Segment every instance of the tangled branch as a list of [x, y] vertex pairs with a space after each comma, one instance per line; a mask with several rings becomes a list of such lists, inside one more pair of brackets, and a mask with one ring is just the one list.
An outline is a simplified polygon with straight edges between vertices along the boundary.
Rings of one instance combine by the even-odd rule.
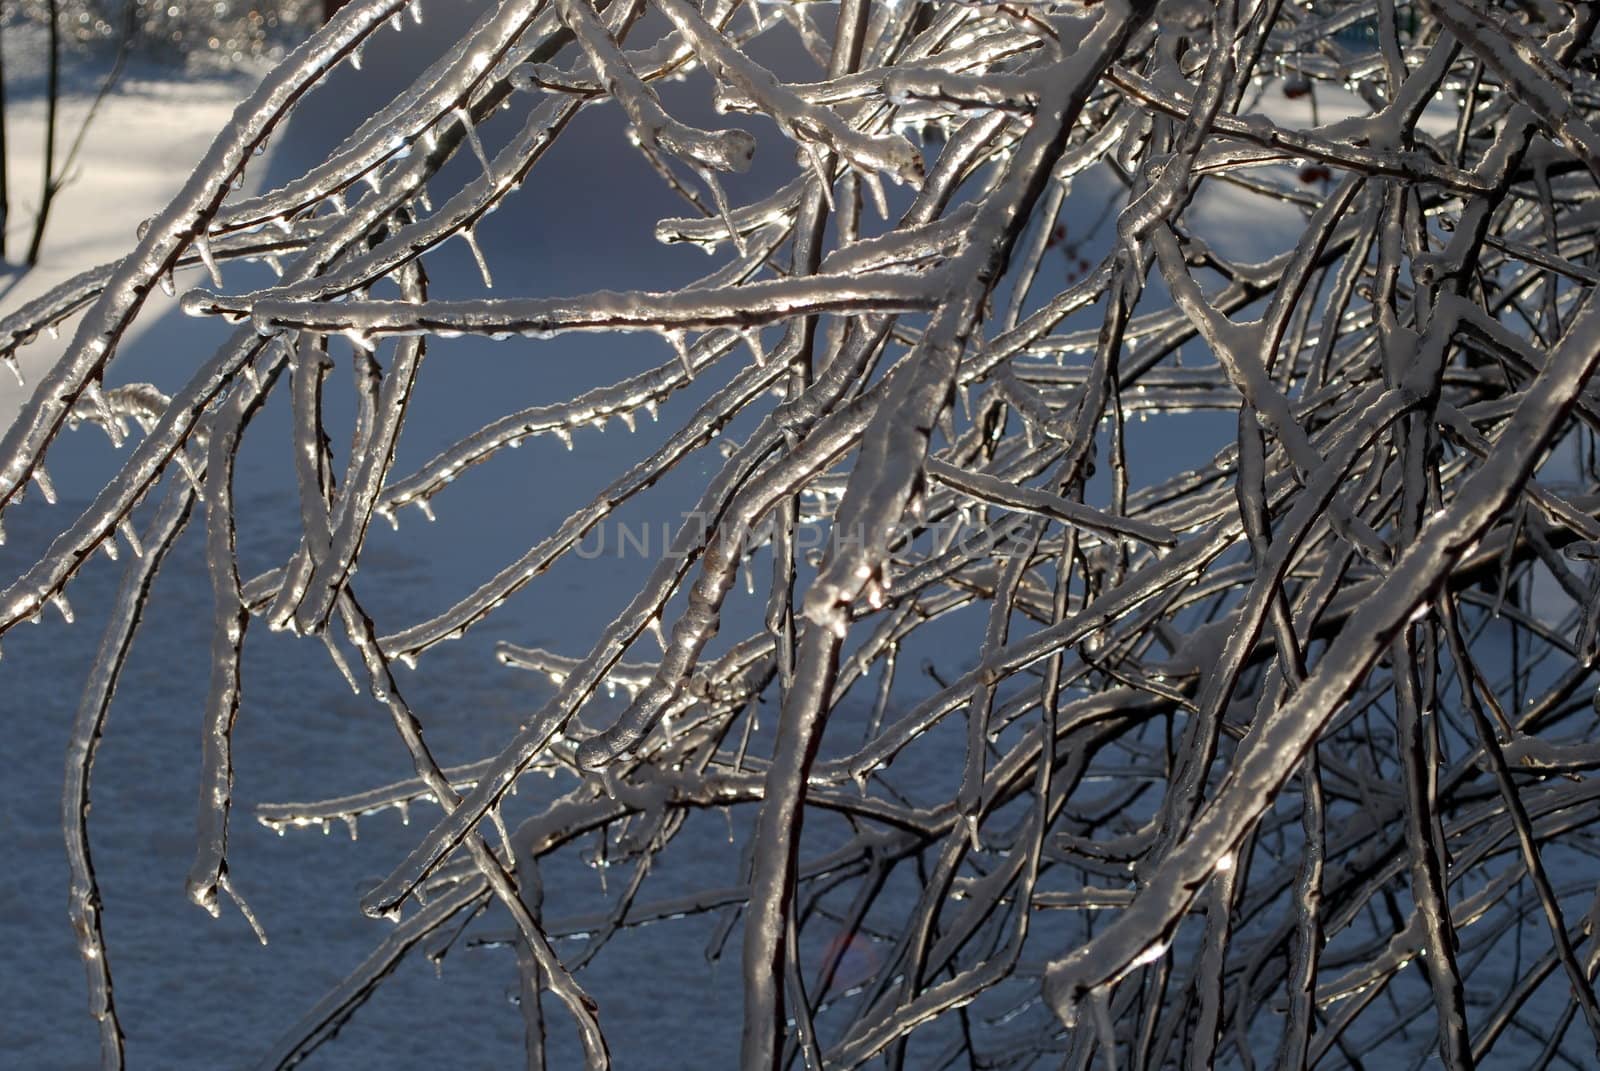
[[[97, 741], [163, 555], [203, 517], [214, 610], [193, 900], [215, 914], [228, 882], [234, 726], [246, 634], [258, 619], [313, 641], [388, 714], [412, 761], [414, 778], [329, 800], [263, 805], [256, 817], [283, 831], [424, 803], [438, 811], [360, 908], [398, 924], [379, 949], [285, 1035], [266, 1063], [287, 1067], [327, 1040], [409, 949], [503, 914], [512, 927], [480, 938], [516, 948], [530, 1062], [544, 1060], [543, 992], [575, 1022], [588, 1066], [606, 1067], [605, 1008], [582, 989], [583, 969], [621, 929], [708, 913], [743, 922], [744, 1068], [892, 1066], [1312, 1066], [1439, 1057], [1454, 1070], [1511, 1050], [1519, 1066], [1587, 1065], [1600, 1042], [1595, 888], [1596, 750], [1593, 670], [1600, 591], [1595, 193], [1600, 171], [1593, 4], [1283, 0], [776, 4], [723, 0], [504, 0], [320, 165], [273, 192], [229, 198], [250, 157], [301, 97], [409, 7], [405, 0], [355, 0], [266, 80], [128, 257], [70, 282], [0, 322], [0, 357], [63, 325], [73, 339], [0, 446], [0, 508], [51, 485], [44, 462], [66, 426], [87, 421], [128, 452], [119, 472], [0, 598], [0, 633], [56, 605], [95, 549], [133, 551], [72, 733], [64, 808], [75, 924], [108, 1067], [123, 1051], [86, 821]], [[431, 299], [426, 265], [444, 242], [464, 238], [493, 286], [474, 233], [568, 129], [615, 103], [636, 149], [687, 208], [653, 233], [723, 254], [714, 272], [675, 290]], [[563, 652], [502, 643], [500, 661], [554, 688], [494, 755], [442, 769], [395, 674], [491, 616], [717, 440], [709, 476], [643, 585], [598, 634]], [[377, 622], [353, 586], [373, 518], [450, 508], [449, 484], [468, 466], [515, 467], [505, 448], [658, 409], [693, 396], [659, 447], [431, 620]], [[670, 344], [659, 366], [588, 392], [507, 413], [406, 475], [394, 463], [420, 366], [458, 334], [491, 336], [521, 354], [569, 331], [654, 333]], [[274, 390], [290, 394], [300, 546], [278, 569], [240, 574], [234, 464], [254, 414]], [[183, 296], [184, 311], [240, 325], [173, 395], [106, 381], [149, 292], [195, 264], [213, 283]], [[654, 868], [687, 824], [721, 808], [750, 813], [739, 861], [694, 894], [647, 895]], [[601, 910], [546, 894], [540, 864], [593, 841], [593, 864], [633, 868]], [[1217, 203], [1294, 221], [1286, 251], [1257, 262], [1225, 252]], [[347, 466], [334, 465], [322, 384], [344, 358], [360, 383]], [[731, 126], [709, 131], [674, 118], [658, 87], [686, 75], [710, 93]], [[720, 178], [787, 152], [797, 174], [762, 199], [735, 205]], [[817, 79], [790, 82], [758, 63], [756, 43], [781, 39], [808, 49]], [[277, 286], [229, 289], [232, 264], [281, 260]], [[760, 608], [761, 629], [717, 642], [725, 613], [740, 599]], [[1090, 218], [1073, 180], [1115, 188], [1104, 222]], [[1230, 421], [1214, 450], [1188, 446], [1197, 413]], [[1155, 473], [1132, 457], [1147, 438], [1178, 454]], [[846, 948], [871, 946], [870, 969], [841, 985]], [[504, 108], [522, 124], [498, 142], [478, 127]], [[601, 716], [600, 689], [628, 698], [620, 716]], [[427, 186], [458, 183], [435, 208]]]

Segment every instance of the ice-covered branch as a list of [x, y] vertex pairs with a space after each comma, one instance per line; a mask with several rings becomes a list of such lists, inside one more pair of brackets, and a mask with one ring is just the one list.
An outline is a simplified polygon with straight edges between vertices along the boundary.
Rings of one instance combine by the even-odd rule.
[[[203, 509], [207, 698], [183, 713], [198, 739], [198, 836], [189, 894], [215, 913], [232, 885], [236, 803], [276, 832], [358, 825], [384, 877], [339, 905], [396, 922], [386, 939], [265, 1055], [287, 1067], [329, 1041], [411, 950], [505, 976], [530, 1066], [638, 1060], [641, 973], [682, 981], [681, 921], [705, 917], [712, 960], [741, 943], [742, 1057], [683, 1046], [682, 1060], [748, 1066], [1315, 1066], [1343, 1054], [1385, 1064], [1592, 1063], [1600, 918], [1589, 873], [1599, 812], [1593, 669], [1600, 626], [1600, 340], [1594, 6], [1441, 0], [1034, 3], [496, 0], [407, 70], [409, 83], [276, 189], [232, 195], [256, 148], [360, 49], [423, 41], [399, 0], [356, 0], [265, 80], [127, 258], [85, 272], [0, 318], [0, 360], [60, 331], [71, 337], [0, 446], [0, 506], [38, 488], [0, 605], [0, 634], [54, 610], [69, 623], [96, 607], [94, 552], [129, 558], [71, 730], [61, 808], [73, 924], [107, 1067], [124, 1061], [118, 890], [89, 846], [109, 707], [165, 606], [146, 598]], [[381, 730], [401, 765], [359, 783], [296, 784], [279, 804], [234, 799], [232, 769], [257, 736], [233, 729], [271, 712], [274, 733], [322, 733], [334, 701], [299, 664], [281, 707], [256, 691], [255, 651], [271, 642], [329, 667], [384, 715]], [[231, 326], [209, 351], [180, 344], [154, 385], [117, 376], [153, 288], [202, 267], [212, 280], [182, 298], [184, 312]], [[543, 240], [579, 197], [641, 239], [698, 245], [713, 261], [654, 283], [609, 232], [579, 252]], [[543, 183], [594, 131], [670, 200]], [[98, 485], [70, 487], [69, 426], [122, 453]], [[461, 335], [498, 340], [493, 358], [541, 368], [498, 394]], [[513, 483], [538, 504], [533, 527], [482, 502]], [[504, 686], [516, 707], [502, 723], [482, 718], [481, 688]], [[585, 363], [576, 333], [607, 336], [618, 364]], [[449, 1050], [454, 1019], [403, 1039]], [[445, 533], [421, 540], [412, 518], [437, 514]], [[602, 273], [563, 283], [562, 256]], [[549, 1030], [555, 996], [578, 1030]]]

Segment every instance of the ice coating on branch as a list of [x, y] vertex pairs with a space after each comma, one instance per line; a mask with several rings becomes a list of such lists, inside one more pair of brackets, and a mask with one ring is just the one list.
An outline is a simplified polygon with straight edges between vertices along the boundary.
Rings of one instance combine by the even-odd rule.
[[[71, 919], [110, 1064], [123, 1059], [102, 904], [89, 850], [89, 787], [116, 682], [165, 555], [203, 510], [213, 680], [189, 713], [202, 745], [192, 898], [214, 914], [226, 894], [265, 938], [228, 867], [236, 718], [255, 716], [245, 647], [257, 617], [382, 713], [408, 763], [379, 786], [272, 804], [256, 817], [280, 834], [380, 820], [408, 840], [360, 906], [392, 922], [373, 952], [268, 1054], [270, 1067], [329, 1040], [410, 948], [508, 947], [529, 1064], [557, 1051], [546, 1036], [556, 997], [590, 1067], [610, 1059], [579, 970], [630, 928], [718, 912], [708, 956], [742, 926], [743, 1064], [1317, 1064], [1354, 1038], [1377, 1037], [1374, 1059], [1470, 1064], [1511, 1034], [1529, 992], [1558, 969], [1562, 1027], [1541, 1044], [1556, 1061], [1599, 1038], [1591, 889], [1567, 878], [1570, 841], [1600, 813], [1590, 781], [1600, 486], [1588, 441], [1598, 427], [1593, 103], [1586, 89], [1597, 11], [1538, 4], [802, 4], [502, 0], [315, 165], [275, 190], [224, 200], [285, 112], [372, 44], [365, 83], [416, 5], [356, 0], [265, 83], [129, 258], [79, 275], [0, 320], [0, 360], [62, 330], [71, 336], [0, 455], [0, 501], [57, 498], [45, 468], [58, 429], [103, 432], [121, 452], [98, 489], [69, 486], [69, 462], [49, 465], [73, 509], [30, 503], [49, 549], [0, 591], [0, 633], [25, 620], [107, 627], [71, 733], [63, 821]], [[644, 235], [700, 247], [673, 286], [562, 295], [560, 254], [488, 239], [491, 222], [540, 235], [565, 195], [521, 195], [556, 148], [612, 113], [612, 137], [680, 207], [606, 196], [603, 209]], [[496, 360], [573, 362], [568, 331], [644, 333], [642, 360], [587, 387], [508, 398], [422, 454], [407, 453], [410, 415], [458, 352], [450, 339], [494, 338]], [[118, 381], [115, 358], [145, 295], [203, 266], [185, 312], [239, 324], [170, 393]], [[508, 672], [526, 703], [516, 728], [458, 767], [443, 768], [456, 660], [423, 657], [445, 641], [499, 627], [488, 670]], [[505, 560], [479, 562], [468, 483], [504, 480], [537, 496], [620, 455], [619, 471], [580, 488], [575, 512], [514, 533]], [[243, 444], [277, 391], [286, 440], [264, 446], [292, 479], [291, 550], [250, 579], [235, 547], [260, 523]], [[544, 574], [621, 575], [606, 559], [641, 518], [655, 526], [637, 587], [583, 589], [606, 624], [588, 635], [566, 624]], [[464, 585], [429, 608], [378, 589], [397, 581], [370, 522], [387, 519], [404, 545], [437, 513], [440, 586]], [[98, 549], [126, 570], [110, 609], [70, 587]], [[690, 98], [749, 117], [742, 129], [700, 129], [673, 114]], [[690, 891], [654, 892], [684, 851], [732, 845], [727, 859], [696, 860]], [[1511, 987], [1503, 933], [1536, 949]]]
[[298, 94], [399, 5], [395, 0], [362, 0], [347, 6], [325, 30], [293, 53], [236, 112], [234, 123], [218, 137], [174, 202], [147, 227], [138, 248], [118, 266], [74, 334], [66, 359], [57, 363], [34, 396], [34, 401], [0, 442], [0, 502], [0, 509], [15, 495], [21, 477], [31, 469], [64, 420], [66, 411], [89, 378], [97, 373], [108, 356], [108, 346], [142, 305], [144, 295], [173, 259], [202, 232], [220, 202], [222, 181], [243, 166], [256, 140], [267, 133]]
[[748, 169], [757, 146], [751, 134], [738, 130], [707, 132], [683, 124], [666, 114], [654, 92], [639, 76], [604, 27], [587, 0], [553, 0], [563, 22], [573, 32], [600, 81], [608, 87], [627, 113], [642, 151], [653, 152], [658, 146], [696, 166], [739, 173]]
[[657, 7], [677, 26], [700, 59], [727, 81], [741, 89], [809, 150], [822, 143], [858, 167], [871, 171], [886, 170], [896, 182], [920, 183], [923, 172], [923, 161], [910, 143], [896, 135], [866, 136], [828, 110], [813, 106], [782, 85], [772, 74], [734, 48], [718, 30], [696, 8], [680, 0], [654, 0]]
[[573, 299], [520, 299], [423, 302], [353, 301], [336, 304], [265, 299], [255, 302], [251, 315], [258, 330], [273, 332], [289, 328], [327, 334], [346, 333], [369, 339], [380, 335], [454, 334], [501, 335], [518, 334], [544, 339], [565, 331], [700, 331], [729, 326], [759, 326], [799, 315], [874, 309], [905, 311], [927, 309], [937, 301], [932, 286], [922, 280], [885, 274], [872, 275], [815, 276], [804, 279], [759, 281], [736, 287], [656, 293], [603, 291]]

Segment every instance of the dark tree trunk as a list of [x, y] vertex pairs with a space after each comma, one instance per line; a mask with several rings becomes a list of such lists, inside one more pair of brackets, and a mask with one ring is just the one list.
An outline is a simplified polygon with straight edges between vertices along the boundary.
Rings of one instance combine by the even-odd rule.
[[55, 172], [55, 143], [59, 94], [60, 62], [59, 31], [60, 16], [58, 0], [49, 0], [47, 8], [49, 21], [48, 26], [49, 55], [47, 73], [45, 140], [40, 202], [31, 239], [25, 260], [28, 268], [37, 264], [41, 245], [53, 200], [58, 190]]

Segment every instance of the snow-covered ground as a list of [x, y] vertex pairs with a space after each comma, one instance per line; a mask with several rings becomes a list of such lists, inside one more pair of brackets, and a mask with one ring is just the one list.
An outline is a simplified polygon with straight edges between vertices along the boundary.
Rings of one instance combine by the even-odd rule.
[[[165, 206], [255, 81], [258, 72], [198, 76], [136, 58], [91, 121], [77, 159], [51, 209], [39, 263], [29, 271], [19, 269], [32, 233], [42, 180], [46, 108], [43, 86], [44, 38], [36, 26], [9, 26], [5, 40], [9, 97], [6, 116], [10, 204], [5, 246], [8, 262], [0, 279], [0, 316], [86, 269], [116, 259], [134, 247], [137, 225]], [[58, 116], [56, 159], [59, 167], [90, 110], [110, 57], [68, 53]], [[19, 351], [21, 365], [30, 383], [58, 356], [64, 341], [45, 338]], [[11, 423], [26, 394], [8, 375], [0, 385], [0, 429]], [[158, 318], [148, 313], [137, 320], [127, 344], [136, 348]]]

